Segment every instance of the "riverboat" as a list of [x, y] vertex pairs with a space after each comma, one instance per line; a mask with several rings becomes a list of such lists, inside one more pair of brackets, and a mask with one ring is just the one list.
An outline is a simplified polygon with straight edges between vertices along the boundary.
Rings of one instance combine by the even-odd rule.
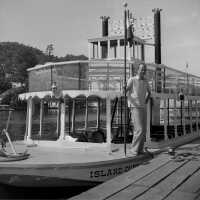
[[[129, 151], [134, 125], [130, 122], [123, 90], [125, 77], [134, 74], [139, 62], [147, 63], [147, 79], [151, 87], [152, 94], [147, 106], [147, 124], [146, 147], [158, 149], [155, 154], [162, 151], [164, 147], [174, 147], [199, 137], [200, 117], [200, 78], [196, 76], [171, 68], [161, 64], [159, 49], [159, 34], [155, 34], [155, 44], [150, 44], [135, 35], [133, 39], [133, 45], [126, 48], [127, 44], [124, 35], [107, 35], [108, 17], [102, 17], [103, 31], [102, 37], [89, 39], [89, 61], [73, 61], [57, 63], [49, 63], [28, 69], [29, 77], [29, 92], [18, 95], [21, 100], [27, 101], [27, 109], [26, 130], [23, 140], [11, 141], [8, 131], [8, 125], [3, 132], [9, 140], [7, 146], [2, 148], [0, 158], [0, 183], [9, 185], [25, 187], [46, 187], [89, 186], [95, 185], [110, 179], [137, 166], [152, 158], [152, 153], [136, 156], [132, 156]], [[53, 119], [56, 124], [55, 138], [47, 139], [51, 136], [47, 133], [45, 139], [45, 129], [49, 127], [48, 132], [52, 132], [53, 125], [44, 126], [45, 110], [55, 111], [57, 117]], [[155, 63], [149, 63], [145, 62], [145, 46], [153, 46], [155, 50]], [[154, 16], [155, 32], [160, 29], [160, 9], [155, 9]], [[122, 46], [128, 55], [127, 60], [120, 56]], [[39, 107], [39, 119], [32, 118]], [[35, 120], [40, 121], [37, 125], [37, 134], [34, 133]], [[124, 73], [124, 64], [126, 67]]]

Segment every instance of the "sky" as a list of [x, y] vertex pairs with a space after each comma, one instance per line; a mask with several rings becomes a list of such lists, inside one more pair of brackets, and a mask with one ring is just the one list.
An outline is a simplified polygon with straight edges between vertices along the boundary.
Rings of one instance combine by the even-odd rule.
[[[59, 56], [64, 56], [67, 54], [73, 54], [77, 55], [81, 54], [88, 55], [88, 46], [87, 39], [101, 36], [101, 23], [100, 16], [109, 16], [113, 19], [123, 19], [123, 4], [124, 0], [0, 0], [0, 42], [6, 41], [17, 42], [32, 46], [38, 48], [44, 52], [48, 44], [54, 44], [54, 55]], [[189, 65], [187, 72], [200, 76], [200, 68], [199, 64], [200, 52], [200, 0], [126, 0], [128, 7], [135, 17], [142, 17], [153, 16], [152, 8], [161, 8], [161, 27], [162, 63], [173, 68], [186, 71], [186, 61]]]

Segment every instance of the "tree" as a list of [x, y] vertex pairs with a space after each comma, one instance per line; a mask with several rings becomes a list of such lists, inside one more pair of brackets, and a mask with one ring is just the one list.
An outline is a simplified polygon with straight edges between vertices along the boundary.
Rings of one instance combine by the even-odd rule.
[[[9, 89], [12, 82], [17, 82], [27, 86], [28, 75], [26, 70], [31, 67], [33, 67], [38, 64], [46, 62], [47, 58], [47, 56], [41, 51], [37, 49], [14, 42], [3, 42], [1, 43], [0, 44], [0, 50], [1, 48], [0, 55], [0, 66], [4, 66], [4, 70], [1, 69], [1, 71], [4, 75], [3, 76], [1, 72], [0, 75], [0, 83], [2, 83], [0, 87], [0, 92], [4, 91], [7, 89]], [[9, 75], [8, 77], [6, 76]]]
[[48, 61], [53, 61], [54, 59], [53, 53], [54, 49], [53, 44], [49, 44], [48, 46], [47, 44], [46, 51], [45, 52], [48, 57]]
[[48, 46], [47, 44], [46, 51], [46, 55], [48, 56], [52, 56], [53, 55], [53, 51], [54, 49], [53, 44], [49, 44]]
[[6, 77], [5, 66], [6, 65], [2, 64], [0, 66], [0, 93], [1, 93], [6, 90], [11, 88], [11, 84], [9, 79]]
[[15, 61], [16, 63], [14, 65], [12, 79], [13, 81], [21, 83], [23, 85], [27, 86], [28, 78], [28, 76], [27, 69], [33, 67], [38, 64], [38, 61], [34, 52], [33, 52], [28, 49], [24, 49], [23, 51], [19, 53]]

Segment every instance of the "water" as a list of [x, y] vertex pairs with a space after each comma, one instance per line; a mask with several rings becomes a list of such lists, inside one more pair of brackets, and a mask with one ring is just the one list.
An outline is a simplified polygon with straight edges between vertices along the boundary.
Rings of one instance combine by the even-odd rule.
[[79, 194], [89, 189], [89, 187], [82, 187], [76, 188], [78, 187], [64, 188], [66, 187], [60, 188], [52, 188], [54, 189], [48, 188], [23, 188], [0, 185], [0, 199], [67, 199], [71, 197]]

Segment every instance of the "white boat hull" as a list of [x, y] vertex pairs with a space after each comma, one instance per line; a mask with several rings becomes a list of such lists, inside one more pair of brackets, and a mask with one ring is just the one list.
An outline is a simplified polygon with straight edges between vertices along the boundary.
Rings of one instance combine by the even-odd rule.
[[[114, 157], [111, 159], [103, 161], [71, 163], [69, 161], [65, 163], [64, 162], [60, 163], [57, 162], [47, 163], [41, 159], [38, 163], [34, 162], [34, 158], [29, 158], [33, 161], [17, 161], [10, 163], [0, 163], [0, 183], [8, 185], [18, 186], [23, 187], [57, 187], [80, 186], [90, 186], [98, 184], [108, 180], [122, 173], [126, 172], [140, 164], [146, 160], [150, 159], [149, 154], [135, 157], [130, 157], [116, 158]], [[54, 156], [52, 159], [56, 158]]]

